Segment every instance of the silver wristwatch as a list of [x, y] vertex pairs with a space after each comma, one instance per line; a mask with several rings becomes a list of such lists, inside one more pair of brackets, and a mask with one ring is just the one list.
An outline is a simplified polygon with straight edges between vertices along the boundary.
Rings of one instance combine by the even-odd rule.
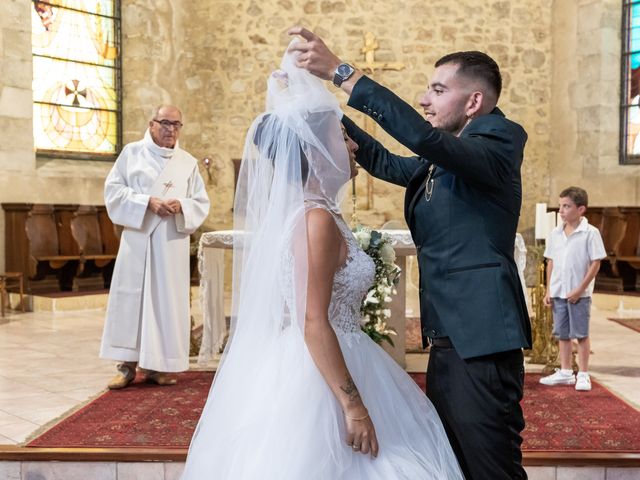
[[341, 63], [336, 69], [334, 74], [333, 83], [336, 87], [340, 87], [342, 83], [351, 77], [355, 71], [355, 69], [352, 65], [345, 63]]

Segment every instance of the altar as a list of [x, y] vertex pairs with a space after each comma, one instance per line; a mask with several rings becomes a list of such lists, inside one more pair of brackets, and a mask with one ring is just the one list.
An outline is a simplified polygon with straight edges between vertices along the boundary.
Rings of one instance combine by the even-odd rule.
[[[202, 342], [199, 354], [199, 364], [205, 364], [210, 360], [223, 348], [227, 332], [225, 316], [224, 286], [225, 268], [225, 250], [233, 249], [233, 238], [239, 233], [229, 230], [206, 232], [200, 238], [198, 253], [198, 263], [200, 275], [200, 296], [202, 304], [203, 320], [203, 329]], [[416, 251], [409, 230], [377, 230], [389, 237], [396, 253], [396, 263], [402, 271], [397, 287], [397, 294], [392, 297], [391, 308], [391, 317], [388, 324], [397, 332], [397, 336], [393, 336], [394, 348], [385, 342], [382, 346], [394, 359], [398, 364], [404, 368], [406, 364], [405, 358], [406, 338], [405, 339], [407, 277], [406, 273], [407, 257], [415, 255]]]

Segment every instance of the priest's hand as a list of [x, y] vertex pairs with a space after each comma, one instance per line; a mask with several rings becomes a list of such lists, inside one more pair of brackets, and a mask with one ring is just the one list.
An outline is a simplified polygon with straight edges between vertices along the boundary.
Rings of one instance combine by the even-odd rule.
[[303, 68], [322, 79], [327, 80], [332, 80], [336, 69], [342, 62], [326, 45], [323, 40], [312, 32], [304, 28], [296, 26], [288, 30], [288, 35], [298, 35], [304, 38], [307, 42], [300, 42], [293, 44], [288, 51], [295, 52], [299, 52], [296, 63], [298, 67]]
[[174, 214], [172, 207], [168, 203], [157, 197], [150, 197], [148, 205], [148, 209], [149, 209], [154, 213], [162, 217], [169, 216]]
[[170, 199], [165, 202], [171, 209], [173, 213], [173, 214], [177, 214], [182, 213], [181, 202], [177, 199]]

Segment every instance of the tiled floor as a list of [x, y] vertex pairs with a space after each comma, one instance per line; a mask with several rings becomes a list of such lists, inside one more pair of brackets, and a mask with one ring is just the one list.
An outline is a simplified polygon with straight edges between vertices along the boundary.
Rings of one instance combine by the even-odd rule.
[[104, 314], [101, 310], [57, 313], [12, 313], [0, 321], [0, 444], [13, 444], [23, 442], [33, 433], [59, 416], [101, 392], [113, 371], [112, 363], [97, 358]]
[[[73, 312], [49, 313], [10, 313], [0, 321], [0, 444], [19, 444], [61, 415], [101, 393], [114, 372], [113, 362], [98, 359], [98, 353], [104, 315], [104, 310], [85, 310]], [[640, 409], [640, 351], [637, 347], [640, 337], [639, 333], [607, 320], [607, 316], [640, 316], [640, 297], [625, 299], [626, 307], [637, 311], [616, 312], [619, 298], [611, 296], [595, 296], [591, 330], [592, 342], [591, 372], [595, 378], [634, 406]], [[408, 370], [423, 371], [426, 365], [426, 356], [413, 354], [407, 357]], [[537, 370], [540, 366], [528, 366], [528, 370]]]

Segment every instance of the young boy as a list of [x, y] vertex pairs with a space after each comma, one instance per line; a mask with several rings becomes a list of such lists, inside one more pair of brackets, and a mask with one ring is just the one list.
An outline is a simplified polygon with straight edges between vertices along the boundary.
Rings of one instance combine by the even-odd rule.
[[[552, 230], [547, 241], [544, 256], [548, 259], [547, 274], [547, 288], [544, 300], [546, 306], [552, 306], [554, 325], [553, 334], [559, 338], [559, 346], [560, 368], [553, 374], [540, 379], [540, 383], [547, 385], [574, 384], [577, 391], [591, 391], [591, 383], [588, 371], [588, 363], [590, 351], [589, 330], [590, 309], [595, 277], [600, 267], [600, 260], [607, 256], [600, 233], [597, 228], [590, 225], [584, 216], [588, 203], [588, 196], [586, 191], [578, 187], [570, 187], [560, 192], [559, 213], [564, 223]], [[572, 339], [578, 339], [578, 361], [579, 371], [576, 379], [571, 368]]]

